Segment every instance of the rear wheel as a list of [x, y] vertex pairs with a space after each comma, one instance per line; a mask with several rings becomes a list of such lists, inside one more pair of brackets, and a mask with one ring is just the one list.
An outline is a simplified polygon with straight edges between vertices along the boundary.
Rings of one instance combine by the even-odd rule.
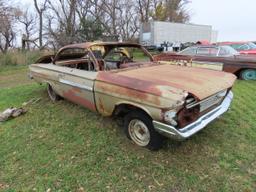
[[61, 99], [61, 97], [55, 92], [50, 84], [48, 84], [47, 89], [48, 94], [51, 100], [55, 102]]
[[125, 132], [128, 138], [132, 140], [134, 143], [138, 145], [138, 146], [145, 147], [151, 150], [157, 150], [161, 148], [163, 143], [164, 138], [157, 132], [155, 130], [153, 126], [152, 120], [149, 116], [142, 112], [140, 112], [134, 111], [125, 116], [125, 122], [124, 124], [125, 128]]
[[254, 69], [245, 69], [247, 70], [243, 70], [240, 74], [240, 78], [243, 80], [256, 80], [256, 70]]

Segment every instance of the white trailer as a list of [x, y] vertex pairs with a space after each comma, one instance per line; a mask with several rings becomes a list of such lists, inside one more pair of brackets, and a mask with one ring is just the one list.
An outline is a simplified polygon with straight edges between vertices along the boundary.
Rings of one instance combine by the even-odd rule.
[[210, 43], [214, 43], [217, 42], [218, 31], [213, 30], [212, 26], [207, 25], [187, 24], [177, 23], [167, 22], [155, 21], [151, 21], [146, 23], [142, 23], [140, 27], [140, 42], [142, 45], [149, 46], [154, 45], [159, 46], [163, 43], [165, 42], [176, 43], [197, 42], [202, 40], [206, 40], [210, 42]]

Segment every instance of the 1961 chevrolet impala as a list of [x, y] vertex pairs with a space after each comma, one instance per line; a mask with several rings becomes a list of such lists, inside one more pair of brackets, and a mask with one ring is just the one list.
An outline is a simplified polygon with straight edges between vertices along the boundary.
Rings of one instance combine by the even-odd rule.
[[118, 115], [124, 117], [124, 124], [126, 136], [139, 146], [146, 147], [152, 150], [159, 149], [163, 142], [164, 136], [178, 140], [183, 140], [188, 138], [202, 129], [208, 124], [227, 111], [231, 103], [233, 96], [231, 89], [236, 78], [233, 74], [205, 69], [162, 64], [153, 61], [152, 57], [141, 45], [130, 43], [83, 43], [66, 46], [59, 50], [55, 56], [42, 57], [36, 64], [30, 65], [30, 77], [40, 83], [47, 83], [49, 97], [54, 101], [64, 98], [97, 112], [105, 116]]

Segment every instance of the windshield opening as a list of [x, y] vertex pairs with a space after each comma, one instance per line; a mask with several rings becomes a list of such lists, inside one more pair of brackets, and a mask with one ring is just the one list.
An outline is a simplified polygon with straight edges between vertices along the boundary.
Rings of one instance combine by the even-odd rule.
[[234, 44], [230, 45], [230, 46], [239, 51], [247, 50], [256, 49], [256, 45], [253, 43], [250, 42], [248, 43]]
[[100, 70], [115, 70], [120, 69], [142, 65], [152, 61], [152, 56], [139, 46], [125, 45], [95, 45], [90, 48], [98, 62]]

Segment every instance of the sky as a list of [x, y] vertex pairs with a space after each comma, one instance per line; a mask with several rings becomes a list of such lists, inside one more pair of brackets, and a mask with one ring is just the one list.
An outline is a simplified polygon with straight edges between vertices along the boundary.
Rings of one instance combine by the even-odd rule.
[[189, 0], [192, 2], [188, 5], [191, 15], [191, 23], [200, 24], [212, 25], [214, 29], [218, 31], [218, 41], [245, 41], [252, 40], [256, 41], [256, 18], [254, 14], [256, 13], [256, 0]]

